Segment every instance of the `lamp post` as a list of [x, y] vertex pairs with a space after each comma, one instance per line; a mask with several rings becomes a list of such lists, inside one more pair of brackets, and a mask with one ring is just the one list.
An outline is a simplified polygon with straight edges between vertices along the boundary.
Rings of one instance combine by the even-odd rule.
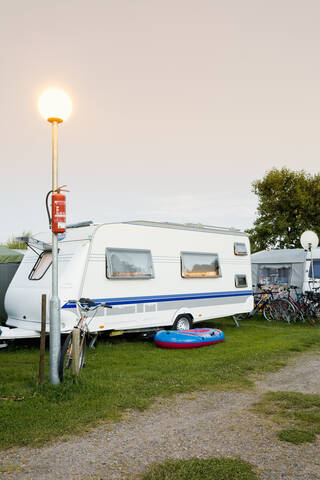
[[[52, 192], [56, 192], [58, 187], [58, 125], [68, 118], [72, 110], [72, 104], [70, 99], [66, 93], [60, 90], [54, 89], [48, 89], [40, 97], [38, 103], [39, 110], [42, 117], [52, 125]], [[55, 385], [60, 384], [59, 373], [59, 362], [61, 343], [60, 301], [58, 293], [58, 234], [52, 231], [52, 285], [50, 303], [50, 375], [51, 383]]]

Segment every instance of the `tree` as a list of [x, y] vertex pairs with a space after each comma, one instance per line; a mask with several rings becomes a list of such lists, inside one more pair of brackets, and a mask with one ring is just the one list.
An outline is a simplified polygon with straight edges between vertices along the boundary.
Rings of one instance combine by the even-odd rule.
[[284, 168], [280, 170], [274, 168], [266, 173], [262, 180], [257, 180], [252, 183], [252, 190], [258, 197], [257, 217], [253, 228], [246, 231], [250, 235], [251, 247], [253, 252], [269, 248], [301, 248], [300, 237], [305, 230], [314, 230], [320, 238], [320, 175], [311, 175], [304, 171], [294, 171]]

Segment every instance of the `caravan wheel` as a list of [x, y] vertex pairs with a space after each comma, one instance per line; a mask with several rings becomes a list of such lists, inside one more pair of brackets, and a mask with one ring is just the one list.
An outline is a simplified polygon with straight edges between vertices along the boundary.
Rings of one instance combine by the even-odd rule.
[[172, 328], [174, 330], [188, 330], [192, 328], [192, 321], [191, 317], [187, 316], [179, 316], [175, 321]]

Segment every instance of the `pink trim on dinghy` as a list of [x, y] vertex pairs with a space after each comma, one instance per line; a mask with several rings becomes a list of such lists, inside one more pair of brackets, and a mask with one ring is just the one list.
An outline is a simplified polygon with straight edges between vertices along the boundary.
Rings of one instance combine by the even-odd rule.
[[217, 340], [208, 342], [190, 343], [180, 343], [164, 342], [155, 340], [155, 343], [159, 346], [164, 348], [175, 349], [180, 349], [195, 348], [204, 346], [208, 346], [213, 344], [220, 343], [224, 341], [224, 339], [220, 339], [222, 340]]

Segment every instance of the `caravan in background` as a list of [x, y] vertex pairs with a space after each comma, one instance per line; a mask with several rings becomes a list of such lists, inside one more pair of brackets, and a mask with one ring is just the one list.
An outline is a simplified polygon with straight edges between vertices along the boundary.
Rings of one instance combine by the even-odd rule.
[[[312, 274], [311, 257], [311, 253], [302, 249], [288, 249], [266, 250], [255, 253], [251, 255], [252, 269], [252, 281], [257, 291], [257, 284], [261, 284], [270, 287], [286, 287], [294, 285], [298, 287], [300, 291], [304, 292], [312, 290], [312, 283], [313, 278]], [[314, 284], [315, 288], [320, 286], [320, 247], [312, 250], [313, 265], [314, 271]]]

